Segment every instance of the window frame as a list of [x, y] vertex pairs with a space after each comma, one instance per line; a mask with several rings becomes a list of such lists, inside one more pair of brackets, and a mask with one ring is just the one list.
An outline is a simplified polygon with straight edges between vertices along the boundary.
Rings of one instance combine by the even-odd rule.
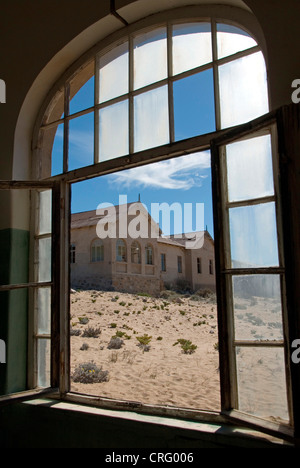
[[[66, 217], [62, 223], [60, 232], [69, 235], [69, 212], [70, 187], [72, 183], [103, 175], [114, 173], [122, 169], [128, 169], [177, 157], [197, 151], [202, 151], [214, 148], [218, 138], [231, 133], [236, 134], [249, 129], [253, 125], [260, 125], [262, 120], [265, 124], [266, 119], [274, 120], [276, 116], [273, 112], [248, 124], [242, 124], [232, 128], [226, 129], [217, 128], [214, 132], [194, 137], [187, 140], [173, 141], [169, 144], [144, 150], [138, 153], [129, 152], [129, 154], [115, 159], [100, 162], [95, 154], [94, 165], [80, 168], [76, 170], [67, 171], [67, 143], [64, 147], [64, 173], [51, 177], [40, 172], [37, 176], [49, 181], [58, 182], [63, 199]], [[71, 395], [69, 385], [69, 360], [67, 351], [69, 347], [69, 336], [66, 332], [59, 344], [65, 350], [65, 354], [60, 356], [61, 365], [57, 380], [60, 380], [60, 398], [69, 401], [98, 404], [102, 407], [136, 410], [146, 413], [160, 415], [161, 411], [156, 407], [151, 405], [147, 408], [140, 404], [133, 404], [129, 402], [108, 402], [104, 399], [92, 398], [81, 395]], [[291, 437], [291, 429], [253, 418], [246, 417], [229, 410], [218, 412], [189, 411], [182, 409], [169, 409], [168, 414], [175, 416], [192, 418], [196, 420], [207, 420], [213, 422], [230, 422], [237, 423], [241, 422], [252, 428], [261, 429], [272, 435], [282, 434], [286, 438]], [[99, 50], [111, 47], [124, 35], [124, 32], [114, 34], [92, 49], [93, 56]], [[69, 266], [65, 261], [62, 266], [63, 287], [60, 294], [68, 290]], [[76, 63], [73, 68], [73, 73], [77, 72], [78, 67], [90, 62], [90, 53]], [[58, 87], [61, 89], [62, 83], [65, 94], [65, 110], [69, 89], [65, 86], [66, 76], [63, 76]], [[68, 316], [61, 316], [62, 330], [68, 330]], [[141, 30], [140, 23], [127, 28], [130, 33]], [[150, 27], [147, 19], [147, 27], [151, 28], [159, 26], [158, 20], [153, 18]], [[38, 123], [35, 137], [39, 140], [40, 118]], [[86, 114], [87, 109], [71, 116], [71, 118]], [[37, 150], [33, 156], [38, 160], [41, 156], [41, 151]], [[98, 148], [98, 132], [95, 130], [95, 147]], [[236, 58], [248, 54], [248, 50], [243, 52], [235, 54]], [[213, 181], [216, 198], [218, 197], [218, 188], [215, 181]], [[189, 16], [190, 21], [195, 22], [198, 18]], [[68, 125], [65, 126], [65, 138], [68, 134]], [[184, 22], [181, 16], [177, 18], [178, 22]], [[217, 277], [217, 263], [215, 259], [215, 272]], [[43, 117], [46, 105], [40, 112]], [[66, 306], [66, 298], [60, 302]], [[242, 23], [236, 22], [239, 27], [244, 27]], [[58, 122], [50, 122], [49, 127], [54, 125]], [[204, 21], [203, 16], [199, 16], [199, 20]], [[216, 25], [216, 20], [213, 16], [212, 21]], [[69, 122], [68, 114], [64, 121]], [[218, 211], [219, 207], [215, 206], [214, 211]], [[97, 116], [94, 121], [98, 126]], [[261, 50], [261, 46], [257, 46], [257, 50]], [[225, 23], [231, 22], [224, 18]], [[60, 250], [66, 250], [63, 245]], [[218, 111], [215, 116], [218, 120]], [[221, 60], [226, 62], [227, 58]], [[71, 79], [68, 75], [67, 80]]]

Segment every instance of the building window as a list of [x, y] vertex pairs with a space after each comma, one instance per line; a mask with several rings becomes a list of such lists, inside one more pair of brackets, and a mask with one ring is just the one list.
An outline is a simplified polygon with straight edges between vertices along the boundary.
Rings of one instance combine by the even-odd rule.
[[165, 272], [166, 270], [166, 254], [162, 253], [161, 256], [161, 271]]
[[202, 273], [202, 264], [201, 259], [199, 256], [197, 259], [197, 273], [200, 274]]
[[93, 241], [91, 247], [91, 262], [99, 262], [104, 260], [104, 247], [103, 243], [101, 239], [97, 239]]
[[182, 258], [183, 257], [179, 256], [177, 258], [177, 265], [178, 273], [182, 273]]
[[74, 264], [76, 261], [76, 248], [75, 244], [71, 244], [70, 247], [70, 264]]
[[138, 264], [142, 263], [141, 262], [141, 251], [140, 246], [138, 242], [133, 242], [131, 246], [131, 263]]
[[146, 265], [153, 265], [153, 249], [151, 245], [147, 245], [145, 249], [146, 259]]
[[126, 262], [127, 260], [127, 253], [126, 244], [124, 240], [120, 239], [118, 239], [116, 245], [116, 258], [117, 262]]
[[209, 262], [209, 274], [212, 275], [213, 275], [213, 260], [210, 259]]

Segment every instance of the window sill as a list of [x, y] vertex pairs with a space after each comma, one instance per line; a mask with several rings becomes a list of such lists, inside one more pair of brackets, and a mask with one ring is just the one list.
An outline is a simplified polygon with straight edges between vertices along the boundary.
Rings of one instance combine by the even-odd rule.
[[194, 421], [177, 419], [172, 417], [143, 414], [133, 411], [119, 410], [96, 407], [74, 402], [65, 401], [55, 397], [53, 398], [41, 398], [24, 401], [22, 404], [36, 407], [43, 407], [53, 411], [70, 412], [77, 418], [80, 414], [82, 418], [89, 417], [101, 418], [109, 423], [111, 421], [113, 425], [119, 424], [124, 427], [124, 423], [132, 426], [132, 424], [145, 424], [145, 430], [149, 429], [153, 431], [153, 426], [156, 426], [157, 431], [162, 431], [168, 438], [172, 436], [175, 441], [177, 437], [187, 443], [187, 447], [197, 447], [201, 447], [207, 442], [207, 448], [212, 447], [212, 443], [221, 448], [227, 447], [254, 448], [267, 448], [294, 447], [294, 445], [283, 439], [252, 429], [222, 422]]

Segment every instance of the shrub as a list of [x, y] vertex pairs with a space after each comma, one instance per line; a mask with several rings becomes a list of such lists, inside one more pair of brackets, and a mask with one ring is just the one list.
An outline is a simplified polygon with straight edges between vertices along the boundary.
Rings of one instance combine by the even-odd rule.
[[81, 347], [80, 346], [80, 350], [86, 350], [90, 347], [89, 346], [87, 343], [83, 343]]
[[88, 327], [83, 333], [82, 337], [90, 337], [97, 338], [101, 332], [100, 328]]
[[107, 348], [110, 349], [120, 349], [124, 343], [122, 339], [120, 337], [114, 336], [113, 336], [108, 344]]
[[184, 339], [181, 339], [177, 340], [173, 345], [173, 346], [177, 345], [179, 343], [181, 346], [183, 353], [188, 354], [190, 354], [194, 352], [197, 347], [196, 345], [192, 344], [193, 343], [189, 340]]
[[70, 331], [70, 336], [77, 336], [81, 335], [81, 330], [77, 329], [73, 329], [71, 326]]
[[75, 382], [86, 383], [92, 383], [107, 382], [109, 379], [109, 375], [108, 371], [102, 371], [102, 367], [98, 367], [92, 360], [91, 362], [80, 364], [76, 367], [72, 376], [72, 380]]
[[149, 351], [150, 347], [149, 344], [152, 338], [152, 336], [147, 335], [149, 334], [145, 334], [142, 336], [136, 337], [136, 338], [139, 342], [138, 346], [142, 348], [144, 352], [145, 351]]
[[79, 317], [79, 322], [82, 324], [87, 324], [89, 321], [90, 320], [86, 317]]

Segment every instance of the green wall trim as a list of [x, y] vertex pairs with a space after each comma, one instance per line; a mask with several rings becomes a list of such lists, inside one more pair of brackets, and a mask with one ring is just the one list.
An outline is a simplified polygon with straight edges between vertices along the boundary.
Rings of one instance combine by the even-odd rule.
[[[27, 289], [19, 289], [17, 290], [0, 292], [0, 308], [1, 312], [0, 321], [0, 339], [4, 340], [6, 345], [6, 363], [0, 363], [0, 395], [21, 391], [26, 389], [27, 381], [27, 353], [28, 331], [28, 293]], [[0, 284], [7, 284], [26, 283], [28, 279], [29, 253], [29, 232], [24, 230], [16, 229], [8, 229], [0, 230]]]

